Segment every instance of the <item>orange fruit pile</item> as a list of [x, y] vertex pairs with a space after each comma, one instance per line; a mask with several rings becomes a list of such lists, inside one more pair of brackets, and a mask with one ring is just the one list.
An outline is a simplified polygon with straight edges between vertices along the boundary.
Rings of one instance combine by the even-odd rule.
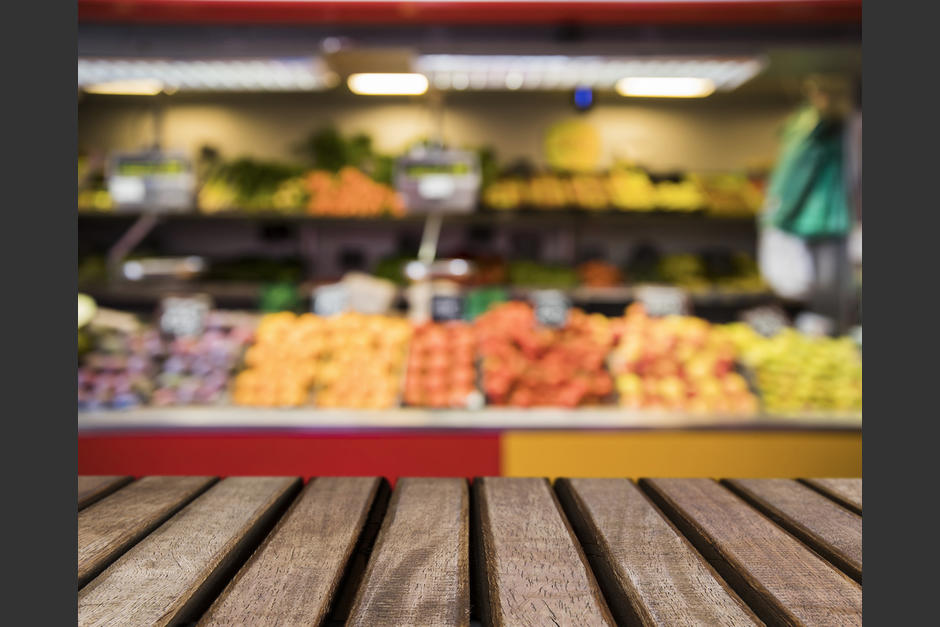
[[310, 172], [306, 179], [306, 187], [310, 197], [307, 212], [312, 215], [351, 217], [374, 216], [388, 214], [398, 217], [404, 215], [405, 209], [403, 199], [393, 188], [375, 181], [356, 168], [344, 167], [336, 175], [320, 170]]
[[306, 404], [318, 370], [318, 361], [324, 349], [324, 330], [327, 320], [312, 314], [295, 315], [289, 311], [262, 316], [257, 329], [255, 344], [246, 351], [245, 358], [246, 369], [236, 376], [233, 391], [233, 400], [236, 404], [255, 406], [300, 406]]
[[329, 318], [329, 332], [318, 375], [315, 403], [318, 407], [373, 409], [390, 408], [398, 405], [405, 361], [412, 332], [411, 324], [405, 319], [355, 313], [345, 313]]

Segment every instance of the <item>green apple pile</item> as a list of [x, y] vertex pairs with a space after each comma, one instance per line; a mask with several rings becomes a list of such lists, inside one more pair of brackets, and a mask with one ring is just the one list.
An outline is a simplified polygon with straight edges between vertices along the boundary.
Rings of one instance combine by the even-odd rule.
[[862, 357], [854, 341], [848, 337], [833, 338], [808, 336], [788, 327], [770, 338], [763, 337], [741, 322], [725, 326], [725, 333], [738, 345], [740, 360], [754, 372], [766, 411], [774, 413], [817, 412], [857, 412], [862, 410]]

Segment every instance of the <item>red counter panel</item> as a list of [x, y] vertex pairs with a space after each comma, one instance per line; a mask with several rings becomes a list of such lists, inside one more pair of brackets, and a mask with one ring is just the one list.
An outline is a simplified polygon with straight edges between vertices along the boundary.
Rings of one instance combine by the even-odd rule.
[[312, 434], [296, 433], [257, 433], [113, 434], [80, 435], [78, 439], [78, 475], [122, 474], [135, 475], [296, 475], [305, 477], [321, 475], [385, 476], [391, 479], [403, 476], [497, 476], [501, 473], [499, 433], [468, 433], [445, 432], [363, 434], [359, 433]]

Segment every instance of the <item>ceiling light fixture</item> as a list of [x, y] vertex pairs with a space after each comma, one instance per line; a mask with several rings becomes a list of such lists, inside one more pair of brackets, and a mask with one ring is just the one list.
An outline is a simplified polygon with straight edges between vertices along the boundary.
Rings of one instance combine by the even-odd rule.
[[615, 89], [619, 95], [627, 97], [693, 98], [707, 97], [715, 91], [715, 84], [711, 79], [694, 77], [626, 77], [617, 81]]
[[118, 95], [156, 95], [164, 90], [164, 85], [161, 81], [152, 79], [130, 79], [128, 80], [120, 80], [97, 83], [84, 86], [83, 90], [88, 93], [95, 94]]
[[360, 95], [420, 95], [426, 92], [429, 84], [426, 76], [415, 73], [360, 73], [350, 75], [347, 81], [349, 89], [354, 93]]

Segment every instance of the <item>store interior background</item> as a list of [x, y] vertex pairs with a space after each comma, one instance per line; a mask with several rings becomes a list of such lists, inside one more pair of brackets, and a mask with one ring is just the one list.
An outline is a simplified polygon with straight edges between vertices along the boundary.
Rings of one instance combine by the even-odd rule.
[[[569, 93], [532, 91], [446, 92], [435, 108], [430, 97], [366, 97], [350, 94], [344, 84], [322, 93], [179, 93], [154, 96], [78, 95], [78, 144], [81, 152], [101, 155], [144, 149], [154, 144], [195, 157], [204, 145], [215, 147], [224, 158], [296, 159], [295, 145], [315, 130], [334, 125], [342, 134], [368, 133], [379, 152], [400, 155], [416, 140], [442, 134], [447, 146], [461, 148], [492, 147], [501, 165], [521, 159], [543, 165], [543, 134], [554, 123], [575, 117], [599, 128], [602, 141], [601, 169], [625, 159], [657, 172], [770, 170], [778, 156], [780, 128], [805, 98], [807, 78], [823, 75], [857, 87], [861, 72], [861, 23], [856, 23], [684, 28], [650, 26], [620, 35], [614, 27], [581, 29], [574, 42], [558, 40], [561, 30], [542, 26], [463, 29], [405, 26], [364, 28], [345, 25], [277, 27], [203, 25], [179, 26], [79, 23], [79, 56], [190, 54], [262, 56], [314, 50], [335, 37], [350, 42], [351, 48], [411, 44], [414, 49], [456, 49], [490, 53], [520, 49], [527, 53], [586, 54], [593, 50], [624, 54], [714, 54], [757, 53], [768, 62], [764, 71], [736, 90], [702, 99], [631, 99], [600, 91], [590, 112], [575, 112]], [[238, 419], [180, 427], [154, 416], [135, 428], [115, 426], [80, 428], [80, 466], [99, 474], [217, 472], [211, 464], [250, 474], [308, 471], [330, 474], [488, 474], [582, 474], [734, 475], [793, 476], [798, 473], [859, 475], [861, 471], [861, 422], [851, 428], [808, 425], [705, 428], [579, 429], [575, 410], [567, 426], [514, 432], [489, 424], [488, 430], [441, 433], [431, 422], [412, 432], [390, 420], [385, 431], [351, 425], [343, 429], [341, 416], [325, 433], [294, 419], [290, 430], [253, 424], [254, 444], [237, 427]], [[166, 221], [148, 242], [165, 255], [201, 255], [211, 260], [250, 256], [304, 259], [309, 280], [338, 280], [344, 272], [343, 251], [356, 248], [363, 271], [421, 237], [421, 221], [330, 224], [313, 220], [287, 224], [285, 233], [273, 238], [263, 224], [279, 222], [272, 216], [256, 220]], [[506, 222], [485, 232], [489, 248], [511, 258], [515, 253], [512, 231], [537, 239], [540, 261], [575, 265], [587, 250], [623, 266], [639, 244], [652, 242], [664, 253], [690, 252], [717, 245], [757, 255], [756, 227], [752, 220], [682, 221], [679, 216], [663, 221], [653, 218], [619, 230], [589, 218], [579, 225], [575, 241], [569, 232]], [[79, 222], [79, 252], [104, 252], [129, 226], [125, 220]], [[146, 314], [157, 304], [114, 288], [96, 294], [100, 305]], [[470, 228], [444, 221], [438, 249], [442, 254], [465, 247]], [[489, 460], [484, 465], [444, 463], [448, 455]], [[499, 452], [472, 448], [492, 436]], [[231, 307], [251, 308], [251, 299], [232, 298]], [[716, 321], [731, 321], [735, 313], [716, 312]], [[245, 455], [261, 460], [253, 465], [232, 460]], [[527, 32], [524, 43], [513, 42], [513, 33]], [[515, 446], [520, 452], [509, 462], [505, 452]], [[321, 456], [322, 465], [310, 465], [309, 455]]]

